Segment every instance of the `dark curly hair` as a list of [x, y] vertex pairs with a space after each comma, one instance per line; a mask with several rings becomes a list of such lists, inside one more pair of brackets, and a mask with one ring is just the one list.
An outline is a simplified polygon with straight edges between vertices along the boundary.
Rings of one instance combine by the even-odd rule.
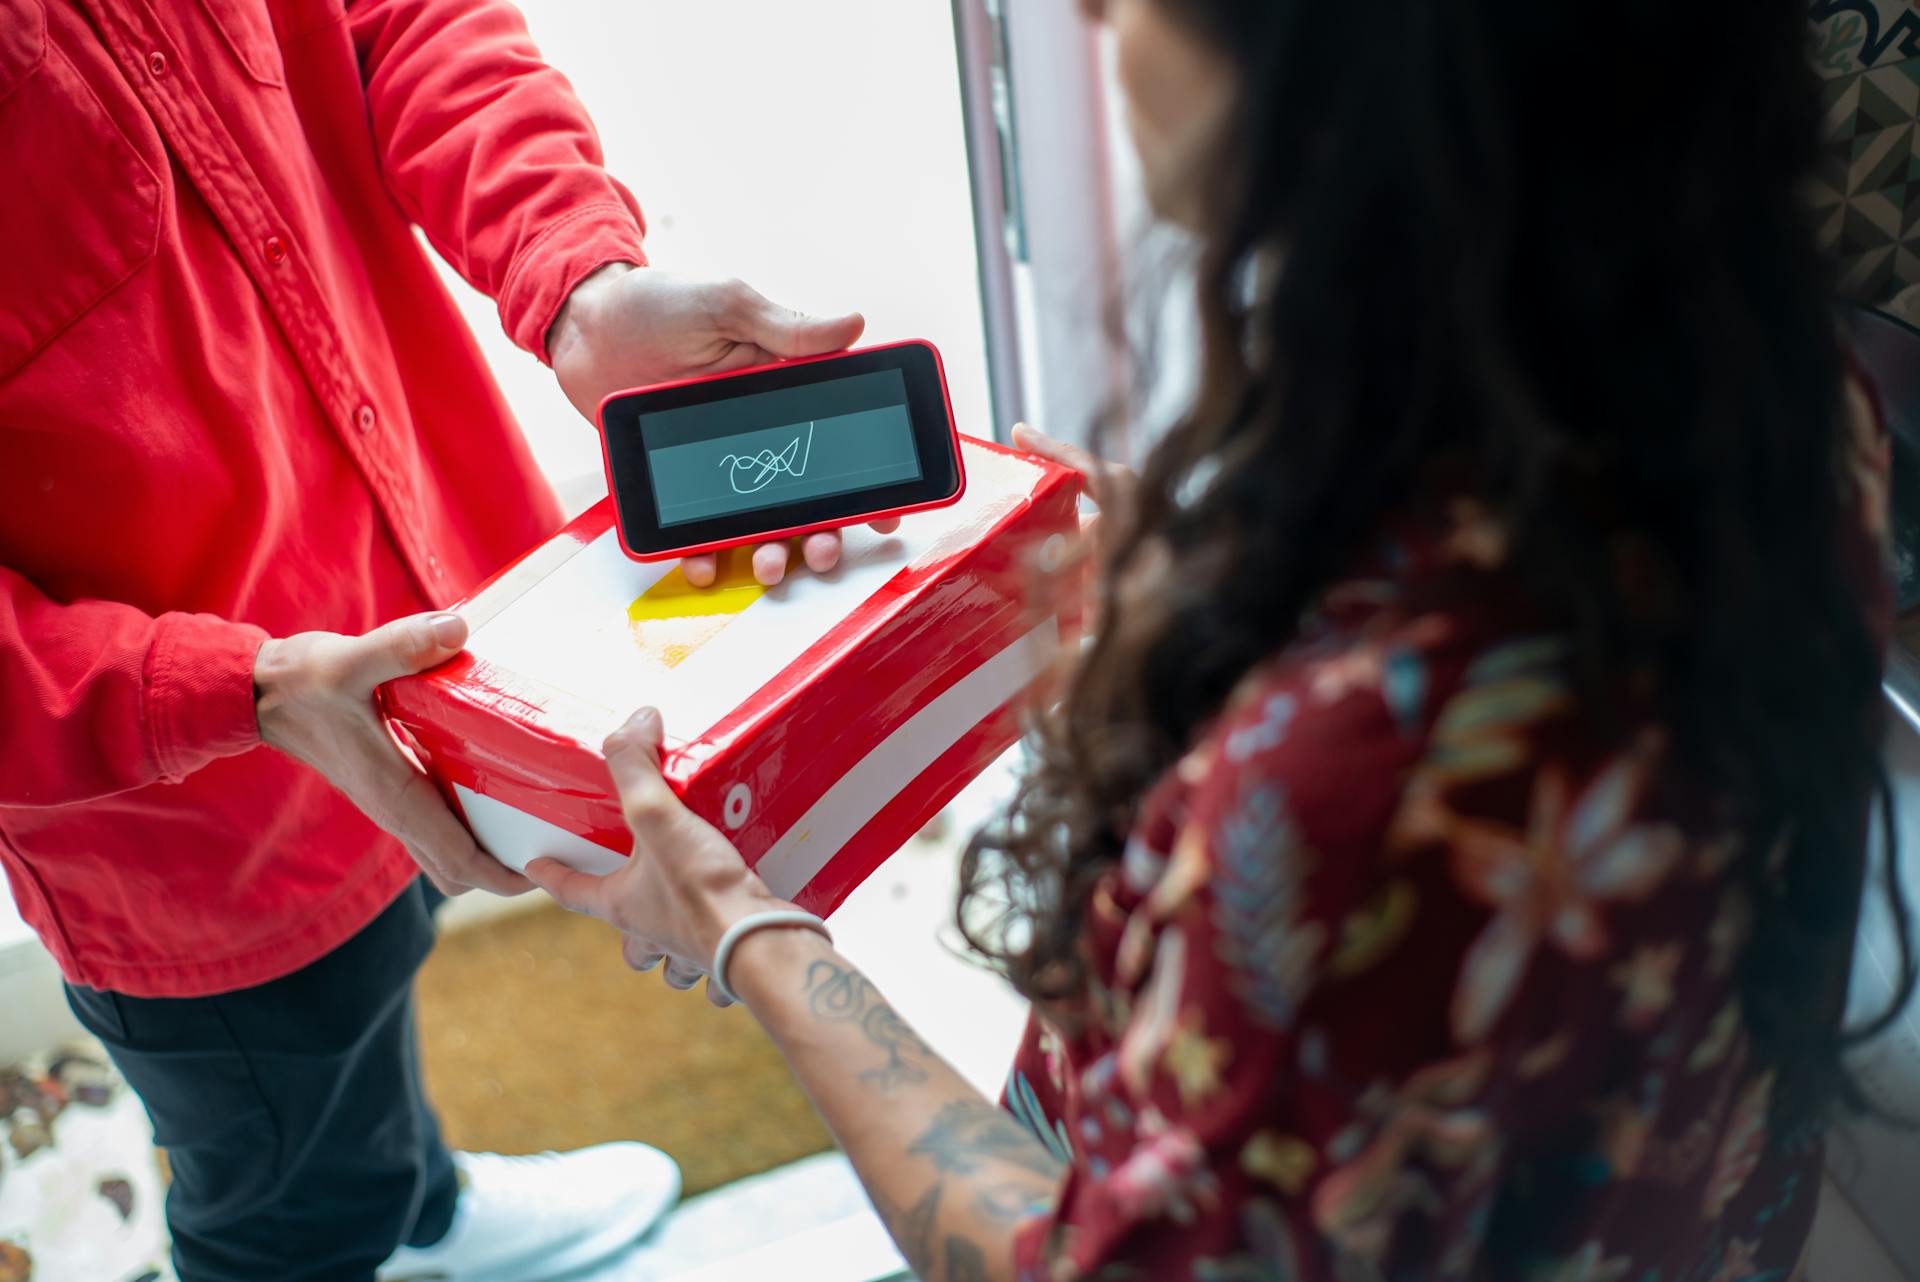
[[[960, 929], [1029, 998], [1056, 1002], [1085, 987], [1075, 943], [1094, 884], [1118, 859], [1141, 797], [1202, 731], [1249, 669], [1287, 644], [1315, 600], [1437, 458], [1471, 458], [1482, 498], [1509, 529], [1516, 580], [1573, 637], [1587, 691], [1618, 689], [1625, 673], [1650, 674], [1653, 706], [1680, 764], [1745, 820], [1748, 839], [1734, 868], [1760, 906], [1740, 977], [1750, 1035], [1780, 1081], [1775, 1100], [1799, 1116], [1857, 1097], [1843, 1066], [1840, 1009], [1865, 875], [1872, 798], [1888, 796], [1880, 755], [1881, 659], [1846, 498], [1846, 361], [1801, 185], [1818, 159], [1820, 113], [1803, 0], [1724, 5], [1626, 0], [1600, 8], [1510, 0], [1154, 0], [1237, 66], [1239, 100], [1205, 192], [1198, 280], [1203, 367], [1193, 407], [1145, 460], [1136, 502], [1104, 553], [1100, 631], [1078, 664], [1063, 702], [1031, 736], [1032, 762], [1010, 814], [975, 838], [964, 863]], [[1909, 949], [1900, 1004], [1914, 985]]]

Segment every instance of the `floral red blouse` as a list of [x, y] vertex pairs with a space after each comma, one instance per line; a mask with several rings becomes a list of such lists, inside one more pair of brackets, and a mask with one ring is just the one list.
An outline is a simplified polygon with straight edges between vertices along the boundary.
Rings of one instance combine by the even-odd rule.
[[[1685, 801], [1667, 794], [1662, 736], [1647, 727], [1603, 740], [1563, 679], [1564, 642], [1533, 630], [1485, 584], [1501, 553], [1498, 530], [1463, 505], [1449, 533], [1396, 546], [1383, 571], [1341, 584], [1307, 637], [1251, 678], [1215, 727], [1152, 795], [1122, 863], [1096, 893], [1085, 938], [1095, 983], [1072, 1036], [1035, 1017], [1009, 1082], [1006, 1103], [1071, 1169], [1057, 1211], [1023, 1230], [1016, 1253], [1022, 1281], [1137, 1279], [1141, 1282], [1446, 1282], [1780, 1282], [1796, 1273], [1819, 1189], [1819, 1137], [1769, 1131], [1773, 1077], [1752, 1060], [1733, 976], [1751, 909], [1723, 873], [1737, 840], [1681, 819]], [[1884, 452], [1877, 439], [1863, 450], [1859, 477], [1874, 534], [1884, 532]]]

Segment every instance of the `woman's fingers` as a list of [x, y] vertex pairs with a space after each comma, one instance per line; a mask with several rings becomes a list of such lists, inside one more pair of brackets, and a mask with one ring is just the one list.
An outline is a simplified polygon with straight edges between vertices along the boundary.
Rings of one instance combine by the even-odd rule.
[[704, 971], [674, 959], [668, 959], [663, 975], [668, 986], [678, 991], [687, 991], [694, 987], [704, 976]]
[[712, 553], [701, 553], [688, 556], [682, 560], [681, 567], [683, 576], [689, 584], [695, 587], [709, 587], [716, 581], [718, 573], [717, 556]]
[[1056, 439], [1023, 422], [1014, 425], [1012, 435], [1014, 444], [1021, 449], [1047, 458], [1091, 477], [1095, 476], [1103, 467], [1102, 461], [1085, 449]]
[[653, 970], [665, 960], [665, 955], [654, 947], [651, 943], [637, 936], [629, 935], [623, 938], [623, 959], [629, 967], [636, 971], [644, 972]]
[[1134, 478], [1130, 469], [1100, 458], [1083, 448], [1057, 440], [1023, 422], [1013, 427], [1012, 437], [1015, 447], [1048, 459], [1082, 474], [1086, 481], [1088, 493], [1095, 503], [1104, 506], [1124, 497]]
[[664, 729], [658, 710], [643, 707], [603, 743], [603, 753], [622, 804], [623, 815], [636, 838], [643, 841], [676, 814], [683, 806], [660, 773], [659, 755]]

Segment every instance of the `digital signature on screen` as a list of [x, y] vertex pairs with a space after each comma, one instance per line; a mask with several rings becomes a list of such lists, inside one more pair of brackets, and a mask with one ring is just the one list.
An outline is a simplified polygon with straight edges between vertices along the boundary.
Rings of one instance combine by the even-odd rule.
[[831, 381], [639, 416], [658, 523], [662, 528], [920, 480], [923, 473], [903, 376], [899, 370], [885, 370]]
[[958, 501], [966, 485], [959, 440], [938, 351], [928, 342], [912, 340], [614, 393], [600, 406], [606, 465], [623, 551], [642, 562], [789, 537], [941, 507]]

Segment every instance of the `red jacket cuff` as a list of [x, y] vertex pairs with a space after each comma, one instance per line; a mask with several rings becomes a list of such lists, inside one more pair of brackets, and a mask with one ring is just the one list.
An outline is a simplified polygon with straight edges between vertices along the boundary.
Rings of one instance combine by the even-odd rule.
[[564, 302], [581, 281], [600, 267], [619, 261], [645, 267], [642, 226], [626, 204], [604, 203], [583, 207], [552, 224], [520, 251], [498, 295], [498, 304], [503, 324], [514, 342], [550, 364], [546, 336]]
[[163, 779], [174, 783], [215, 760], [252, 750], [259, 742], [253, 674], [257, 652], [268, 635], [260, 628], [203, 615], [177, 613], [161, 616], [149, 654], [146, 678], [146, 719], [153, 755]]

